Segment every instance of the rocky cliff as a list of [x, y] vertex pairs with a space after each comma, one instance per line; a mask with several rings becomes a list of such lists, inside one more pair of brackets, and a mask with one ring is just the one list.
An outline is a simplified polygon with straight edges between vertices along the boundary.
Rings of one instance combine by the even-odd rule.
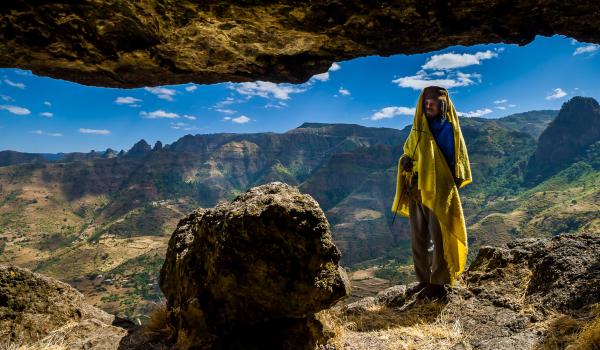
[[495, 0], [482, 2], [390, 1], [338, 1], [332, 0], [304, 1], [156, 1], [146, 0], [133, 2], [122, 0], [95, 2], [59, 2], [16, 0], [0, 6], [0, 66], [30, 69], [33, 73], [95, 86], [134, 87], [179, 84], [191, 82], [202, 83], [235, 82], [260, 80], [297, 83], [304, 82], [313, 75], [327, 71], [332, 62], [370, 55], [412, 54], [438, 50], [450, 46], [504, 42], [524, 45], [532, 41], [536, 35], [563, 34], [583, 42], [600, 42], [596, 27], [600, 19], [598, 2], [534, 0], [514, 2]]

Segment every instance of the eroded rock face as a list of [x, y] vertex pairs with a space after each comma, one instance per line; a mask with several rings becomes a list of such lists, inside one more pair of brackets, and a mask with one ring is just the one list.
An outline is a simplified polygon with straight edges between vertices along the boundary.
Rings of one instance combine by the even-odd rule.
[[415, 0], [369, 1], [346, 1], [328, 0], [306, 1], [171, 1], [167, 0], [58, 2], [23, 0], [13, 0], [0, 6], [0, 66], [30, 69], [36, 74], [68, 80], [88, 85], [115, 87], [136, 87], [188, 83], [242, 82], [258, 80], [299, 83], [318, 73], [326, 72], [332, 62], [370, 55], [412, 54], [433, 51], [454, 45], [468, 45], [503, 42], [523, 45], [533, 40], [536, 34], [543, 35], [564, 34], [580, 41], [600, 43], [600, 35], [596, 24], [600, 22], [600, 3], [593, 1], [572, 1], [532, 0], [513, 2], [498, 0], [471, 2], [448, 2]]
[[339, 266], [340, 253], [333, 243], [329, 225], [317, 202], [310, 195], [302, 194], [294, 187], [278, 182], [252, 188], [229, 203], [223, 202], [211, 209], [198, 209], [181, 221], [170, 240], [165, 262], [160, 273], [160, 286], [167, 299], [170, 323], [177, 329], [177, 347], [182, 348], [196, 347], [209, 349], [239, 347], [249, 348], [311, 349], [324, 335], [323, 327], [314, 317], [314, 313], [331, 306], [349, 293], [349, 284], [345, 272]]
[[[431, 312], [444, 313], [448, 319], [459, 322], [465, 335], [464, 344], [458, 345], [453, 349], [469, 348], [490, 350], [501, 349], [519, 349], [544, 348], [539, 344], [549, 344], [548, 348], [556, 347], [549, 335], [549, 325], [556, 324], [561, 333], [573, 332], [559, 322], [561, 314], [577, 318], [588, 314], [593, 306], [600, 301], [600, 236], [586, 234], [582, 235], [563, 235], [550, 238], [519, 239], [501, 247], [481, 247], [476, 258], [449, 293], [446, 300], [430, 305], [427, 312], [419, 311], [424, 303], [417, 301], [415, 297], [406, 298], [404, 286], [395, 286], [381, 292], [376, 297], [368, 297], [345, 306], [335, 306], [336, 310], [350, 321], [359, 322], [378, 313], [390, 315], [391, 319], [400, 320], [410, 318], [415, 312], [427, 319]], [[346, 342], [359, 341], [367, 344], [372, 334], [349, 331], [344, 337]], [[434, 315], [426, 321], [430, 323], [437, 319]]]
[[86, 303], [83, 295], [67, 284], [59, 281], [30, 271], [26, 269], [12, 266], [0, 266], [0, 347], [8, 346], [4, 342], [20, 344], [26, 344], [43, 338], [53, 333], [57, 339], [62, 339], [60, 345], [70, 349], [116, 349], [121, 338], [127, 334], [127, 330], [112, 325], [116, 317]]

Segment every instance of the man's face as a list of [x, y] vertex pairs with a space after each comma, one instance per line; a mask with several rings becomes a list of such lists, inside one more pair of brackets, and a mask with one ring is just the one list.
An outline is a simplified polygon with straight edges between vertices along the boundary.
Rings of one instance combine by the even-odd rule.
[[425, 111], [424, 112], [427, 118], [430, 119], [435, 117], [439, 115], [440, 113], [438, 101], [440, 101], [436, 99], [429, 99], [429, 98], [424, 100], [424, 107]]

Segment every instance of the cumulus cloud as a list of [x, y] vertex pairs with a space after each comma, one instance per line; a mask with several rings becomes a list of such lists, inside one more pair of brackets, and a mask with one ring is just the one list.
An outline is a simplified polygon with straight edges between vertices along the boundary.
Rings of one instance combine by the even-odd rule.
[[17, 115], [28, 115], [32, 112], [28, 109], [23, 107], [11, 105], [0, 105], [0, 110], [2, 109], [6, 110], [11, 113]]
[[554, 89], [553, 89], [552, 93], [547, 94], [546, 99], [546, 100], [550, 100], [562, 98], [568, 94], [563, 90], [560, 88], [556, 88]]
[[110, 135], [111, 133], [109, 130], [105, 129], [95, 129], [83, 128], [79, 128], [78, 132], [85, 134], [105, 135]]
[[326, 72], [318, 74], [312, 76], [311, 79], [312, 79], [324, 82], [329, 80], [329, 72]]
[[576, 55], [587, 54], [585, 53], [593, 54], [600, 49], [600, 45], [596, 44], [592, 44], [584, 46], [583, 46], [576, 48], [572, 55], [574, 56]]
[[437, 54], [430, 57], [422, 67], [424, 69], [431, 69], [440, 70], [461, 68], [472, 65], [480, 65], [482, 60], [490, 59], [498, 56], [497, 53], [490, 50], [479, 52], [472, 54], [467, 53], [459, 54], [452, 52], [451, 53]]
[[47, 101], [42, 102], [45, 104], [43, 105], [51, 106], [51, 102]]
[[411, 88], [415, 90], [420, 90], [428, 86], [433, 85], [444, 87], [448, 89], [456, 87], [470, 86], [482, 82], [480, 73], [467, 73], [455, 70], [474, 65], [481, 65], [482, 61], [497, 57], [501, 49], [496, 49], [477, 52], [472, 54], [468, 53], [459, 54], [454, 52], [432, 55], [415, 75], [400, 77], [391, 81], [404, 88]]
[[53, 117], [53, 113], [49, 112], [44, 112], [40, 113], [40, 115], [48, 118], [52, 118]]
[[192, 85], [185, 87], [185, 90], [189, 92], [191, 92], [195, 91], [198, 87], [195, 85]]
[[251, 119], [248, 117], [244, 115], [241, 115], [241, 116], [234, 118], [231, 119], [231, 121], [235, 123], [242, 124], [249, 122]]
[[0, 98], [2, 98], [2, 100], [9, 102], [11, 102], [15, 100], [11, 97], [7, 95], [0, 95]]
[[381, 109], [366, 119], [375, 120], [387, 119], [392, 118], [399, 115], [414, 115], [415, 111], [415, 108], [403, 107], [395, 106], [386, 107]]
[[438, 76], [427, 72], [423, 70], [419, 70], [416, 75], [401, 77], [391, 81], [401, 87], [410, 88], [416, 90], [420, 90], [428, 86], [433, 85], [444, 87], [448, 89], [455, 87], [469, 86], [481, 81], [481, 75], [477, 73], [464, 73], [459, 71], [455, 72], [449, 72], [445, 78], [438, 78]]
[[46, 132], [42, 130], [35, 130], [30, 132], [37, 135], [42, 135], [55, 137], [59, 137], [63, 136], [62, 133], [58, 133]]
[[346, 96], [350, 95], [351, 94], [350, 91], [341, 87], [340, 88], [338, 91], [341, 95]]
[[496, 100], [492, 102], [495, 104], [503, 104], [507, 102], [507, 99], [500, 99], [502, 100]]
[[129, 96], [125, 96], [127, 97], [117, 97], [114, 102], [118, 104], [125, 104], [132, 105], [136, 105], [137, 102], [141, 102], [143, 100]]
[[4, 79], [4, 83], [8, 84], [7, 85], [21, 89], [25, 89], [25, 84], [16, 82], [14, 82], [8, 79]]
[[254, 82], [247, 82], [234, 84], [230, 82], [226, 88], [232, 89], [243, 95], [250, 96], [257, 96], [265, 98], [272, 98], [286, 100], [290, 99], [290, 95], [294, 93], [300, 93], [307, 90], [307, 86], [295, 86], [287, 83], [277, 84], [271, 82], [261, 81]]
[[144, 118], [149, 119], [160, 119], [164, 118], [169, 119], [176, 119], [181, 117], [178, 114], [173, 112], [168, 112], [160, 109], [150, 112], [142, 111], [141, 110], [139, 114]]
[[475, 111], [463, 112], [457, 112], [457, 115], [463, 117], [480, 117], [487, 114], [492, 113], [492, 110], [488, 108], [483, 108], [485, 109], [479, 109]]
[[322, 73], [318, 74], [312, 76], [308, 83], [309, 84], [310, 84], [314, 81], [319, 81], [323, 82], [328, 81], [330, 77], [329, 72], [337, 71], [341, 69], [340, 65], [334, 62], [330, 67], [327, 72]]
[[174, 97], [177, 92], [176, 90], [162, 87], [145, 87], [144, 89], [157, 96], [158, 98], [163, 99], [169, 101], [173, 101]]

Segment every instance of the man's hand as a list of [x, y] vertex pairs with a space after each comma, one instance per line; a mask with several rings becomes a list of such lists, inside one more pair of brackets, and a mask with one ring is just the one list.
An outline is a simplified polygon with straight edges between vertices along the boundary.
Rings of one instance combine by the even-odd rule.
[[412, 165], [413, 160], [407, 155], [403, 155], [400, 160], [400, 163], [403, 169], [407, 172], [411, 172], [413, 167], [413, 163]]

